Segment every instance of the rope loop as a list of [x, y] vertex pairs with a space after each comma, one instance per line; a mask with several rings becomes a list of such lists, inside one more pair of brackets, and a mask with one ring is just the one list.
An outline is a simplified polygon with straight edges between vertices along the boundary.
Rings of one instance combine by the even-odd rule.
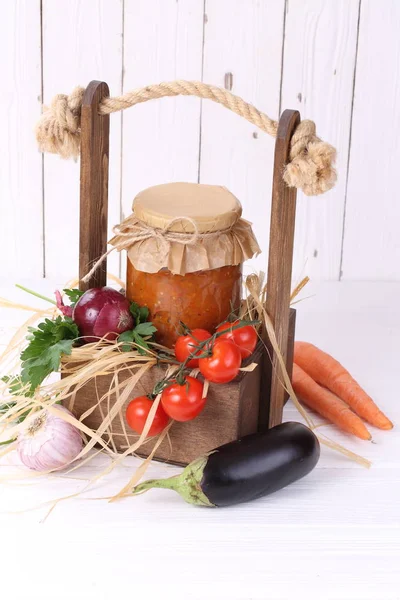
[[80, 152], [80, 130], [81, 108], [83, 100], [84, 88], [78, 87], [68, 96], [63, 94], [59, 94], [54, 97], [51, 103], [50, 107], [44, 107], [42, 115], [36, 127], [36, 136], [39, 148], [43, 152], [58, 154], [63, 158], [72, 158], [77, 159]]
[[[273, 137], [277, 134], [278, 123], [241, 98], [222, 88], [194, 81], [173, 81], [147, 86], [127, 93], [122, 96], [111, 98], [103, 98], [99, 106], [99, 114], [110, 114], [153, 99], [183, 95], [209, 99], [226, 107]], [[334, 186], [336, 181], [336, 172], [334, 166], [336, 151], [332, 146], [317, 137], [315, 123], [305, 119], [299, 124], [291, 140], [290, 160], [285, 169], [283, 177], [288, 186], [302, 189], [306, 195], [316, 195], [326, 192]], [[56, 95], [49, 107], [45, 107], [41, 118], [36, 126], [36, 137], [40, 151], [59, 154], [63, 158], [78, 158], [80, 151], [80, 122], [84, 88], [78, 87], [68, 96], [62, 94]]]

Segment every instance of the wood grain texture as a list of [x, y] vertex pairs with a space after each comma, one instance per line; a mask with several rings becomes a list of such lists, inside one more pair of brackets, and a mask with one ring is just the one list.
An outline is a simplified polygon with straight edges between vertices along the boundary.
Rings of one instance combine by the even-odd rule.
[[341, 255], [346, 177], [349, 143], [354, 71], [355, 67], [359, 0], [339, 0], [332, 2], [324, 0], [289, 0], [287, 4], [281, 102], [282, 109], [288, 107], [300, 110], [303, 119], [311, 119], [316, 123], [318, 135], [336, 148], [338, 153], [337, 158], [338, 181], [334, 189], [325, 194], [315, 197], [306, 197], [300, 191], [298, 197], [293, 275], [296, 282], [306, 275], [313, 278], [337, 280], [339, 275]]
[[[318, 431], [373, 461], [373, 467], [368, 471], [327, 448], [322, 448], [320, 462], [311, 474], [271, 496], [224, 510], [196, 509], [168, 490], [156, 490], [112, 504], [106, 501], [125, 485], [141, 463], [141, 459], [127, 458], [78, 497], [66, 498], [81, 490], [111, 463], [101, 454], [72, 472], [1, 484], [0, 523], [3, 544], [2, 569], [7, 575], [0, 584], [0, 595], [7, 597], [6, 578], [18, 581], [11, 596], [16, 600], [25, 600], [40, 593], [40, 600], [55, 600], [69, 600], [79, 595], [88, 599], [123, 597], [132, 586], [132, 572], [135, 576], [135, 596], [148, 597], [151, 582], [151, 594], [170, 600], [207, 599], [228, 600], [398, 600], [400, 583], [399, 560], [400, 431], [398, 427], [389, 432], [373, 429], [374, 443], [365, 442], [340, 432], [334, 426], [324, 426]], [[310, 282], [301, 297], [312, 296], [297, 305], [297, 339], [305, 339], [322, 347], [346, 365], [397, 425], [400, 421], [400, 404], [398, 400], [398, 340], [400, 336], [399, 283], [345, 282]], [[12, 336], [11, 326], [21, 325], [26, 313], [0, 308], [1, 346]], [[180, 473], [180, 469], [154, 461], [146, 474], [146, 478], [168, 477]], [[11, 472], [18, 478], [26, 474], [20, 467], [10, 467], [17, 459], [11, 456], [2, 458], [1, 477]], [[55, 281], [35, 280], [31, 286], [47, 296], [54, 290]], [[20, 300], [20, 293], [9, 280], [0, 290], [0, 296]], [[289, 401], [284, 410], [284, 419], [299, 421], [301, 417]], [[65, 565], [70, 563], [73, 555], [74, 577], [65, 577]], [[43, 524], [51, 506], [47, 500], [61, 499]], [[174, 576], [179, 562], [179, 587]], [[46, 559], [46, 576], [42, 577], [44, 555]], [[385, 352], [375, 352], [376, 347], [385, 348]], [[24, 565], [24, 574], [21, 578], [21, 561]]]
[[[230, 74], [227, 79], [228, 85], [232, 92], [240, 96], [273, 118], [278, 118], [284, 9], [284, 0], [239, 0], [233, 3], [228, 0], [207, 0], [206, 5], [203, 81], [220, 86], [225, 86], [226, 74]], [[200, 183], [224, 185], [242, 201], [244, 217], [252, 222], [256, 236], [263, 251], [260, 256], [249, 261], [244, 268], [245, 275], [255, 271], [266, 271], [267, 259], [274, 146], [273, 139], [236, 115], [211, 102], [203, 101], [202, 112]]]
[[348, 181], [343, 256], [343, 279], [361, 279], [400, 280], [400, 207], [397, 178], [400, 159], [400, 109], [400, 38], [398, 34], [400, 26], [400, 3], [394, 0], [382, 3], [366, 0], [361, 3], [360, 27], [353, 113], [353, 121]]
[[[399, 104], [398, 83], [398, 9], [396, 0], [385, 0], [381, 11], [377, 0], [362, 0], [358, 59], [355, 65], [359, 0], [264, 0], [210, 0], [206, 2], [203, 80], [230, 88], [277, 119], [280, 105], [293, 107], [316, 122], [319, 135], [338, 148], [338, 182], [334, 190], [317, 198], [299, 196], [295, 245], [294, 277], [297, 282], [305, 273], [316, 279], [338, 280], [342, 253], [343, 278], [400, 279], [399, 262], [397, 190], [394, 179], [398, 157]], [[177, 78], [202, 79], [203, 1], [194, 0], [71, 0], [65, 3], [58, 0], [5, 2], [1, 23], [0, 50], [3, 57], [3, 88], [0, 114], [2, 133], [0, 148], [0, 235], [1, 251], [1, 276], [36, 276], [43, 271], [62, 282], [78, 273], [79, 165], [48, 154], [44, 158], [44, 185], [42, 190], [42, 158], [38, 153], [32, 131], [40, 113], [41, 85], [46, 105], [56, 93], [67, 92], [96, 78], [108, 82], [112, 96], [139, 85]], [[151, 184], [174, 180], [196, 181], [199, 170], [202, 182], [224, 184], [239, 197], [261, 243], [263, 254], [246, 267], [246, 272], [266, 268], [268, 241], [264, 228], [269, 219], [273, 141], [242, 120], [210, 102], [203, 102], [189, 97], [152, 102], [111, 117], [110, 208], [109, 229], [121, 220], [121, 183], [123, 212], [128, 214], [135, 192]], [[384, 107], [393, 121], [388, 131], [376, 125], [376, 115], [381, 115]], [[374, 150], [383, 143], [387, 146], [387, 160], [379, 166]], [[352, 140], [344, 232], [343, 223], [350, 135]], [[121, 121], [125, 119], [124, 170], [121, 174]], [[119, 256], [110, 255], [109, 271], [119, 272]], [[40, 74], [41, 48], [41, 3], [43, 27], [43, 78]], [[352, 132], [350, 131], [355, 69], [356, 74]], [[201, 165], [198, 159], [201, 137]]]
[[[261, 391], [259, 407], [259, 413], [258, 426], [259, 432], [269, 428], [271, 405], [271, 394], [272, 382], [275, 364], [272, 360], [274, 353], [269, 340], [264, 337], [264, 342], [266, 343], [267, 351], [263, 353]], [[296, 329], [296, 309], [290, 309], [289, 314], [288, 334], [285, 365], [290, 378], [292, 376], [293, 366], [294, 345]], [[289, 398], [288, 392], [284, 391], [283, 404], [287, 402]], [[275, 390], [277, 388], [275, 383]], [[279, 402], [282, 400], [278, 398]]]
[[[43, 0], [43, 37], [44, 51], [43, 64], [44, 102], [48, 103], [56, 93], [70, 93], [76, 85], [86, 86], [94, 79], [107, 82], [112, 95], [118, 95], [121, 90], [122, 48], [122, 0], [72, 0], [66, 3], [55, 0]], [[78, 275], [79, 237], [79, 163], [63, 160], [53, 155], [45, 155], [45, 245], [46, 275], [62, 282]], [[119, 222], [120, 210], [120, 130], [121, 115], [112, 115], [111, 120], [110, 148], [109, 213], [109, 237], [111, 225]], [[109, 270], [117, 275], [119, 266], [118, 256], [110, 255]]]
[[104, 287], [107, 282], [107, 258], [86, 282], [82, 281], [92, 265], [107, 251], [108, 210], [109, 147], [110, 115], [100, 115], [98, 109], [100, 101], [105, 97], [109, 97], [109, 88], [105, 82], [92, 81], [87, 87], [83, 98], [81, 120], [80, 221], [79, 258], [79, 289], [85, 291], [94, 287]]
[[[290, 144], [293, 133], [300, 122], [300, 115], [298, 111], [285, 110], [280, 118], [275, 146], [271, 214], [269, 253], [268, 264], [266, 309], [274, 327], [276, 338], [281, 354], [286, 362], [288, 346], [290, 300], [296, 211], [296, 202], [297, 192], [296, 188], [289, 188], [283, 180], [282, 173], [289, 160]], [[269, 428], [282, 422], [282, 415], [285, 396], [285, 390], [282, 384], [281, 370], [276, 354], [272, 354], [272, 374], [270, 395]]]
[[[123, 158], [122, 217], [130, 214], [134, 196], [141, 190], [153, 185], [173, 181], [197, 182], [199, 155], [200, 116], [200, 99], [183, 97], [158, 100], [142, 104], [125, 111], [123, 115]], [[196, 0], [181, 2], [174, 0], [125, 0], [125, 14], [124, 91], [154, 83], [177, 79], [201, 80], [203, 28], [203, 2]], [[125, 279], [126, 261], [122, 256], [122, 278]]]
[[[181, 465], [186, 465], [200, 455], [228, 442], [257, 431], [259, 410], [261, 371], [263, 346], [261, 341], [252, 356], [242, 362], [244, 367], [254, 361], [260, 365], [254, 371], [240, 374], [233, 382], [221, 385], [210, 384], [206, 406], [202, 412], [196, 419], [183, 423], [174, 422], [167, 438], [161, 443], [155, 455], [155, 460]], [[81, 388], [74, 397], [64, 403], [78, 418], [92, 407], [97, 406], [84, 421], [89, 427], [96, 429], [100, 426], [108, 409], [109, 404], [108, 400], [99, 401], [108, 391], [112, 382], [112, 376], [103, 375], [96, 378]], [[155, 366], [142, 376], [131, 397], [122, 408], [120, 414], [114, 418], [104, 437], [107, 442], [112, 437], [116, 450], [123, 452], [139, 438], [129, 427], [124, 417], [128, 403], [133, 398], [150, 392], [156, 383], [162, 379], [166, 370], [166, 366]], [[150, 439], [136, 452], [142, 456], [148, 456], [158, 439]], [[119, 381], [122, 382], [132, 375], [128, 371], [119, 371]], [[115, 397], [111, 397], [111, 404], [115, 402]]]
[[18, 2], [8, 2], [2, 5], [0, 24], [0, 43], [2, 84], [0, 98], [0, 268], [1, 276], [17, 281], [22, 277], [40, 277], [43, 273], [42, 159], [37, 150], [33, 129], [41, 113], [41, 50], [40, 27], [40, 0], [22, 0]]

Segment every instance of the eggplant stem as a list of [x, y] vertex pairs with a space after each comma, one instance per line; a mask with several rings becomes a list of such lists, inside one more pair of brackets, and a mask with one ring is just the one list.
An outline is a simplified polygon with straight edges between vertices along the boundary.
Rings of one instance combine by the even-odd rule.
[[132, 491], [132, 495], [136, 495], [145, 492], [150, 489], [155, 488], [161, 488], [173, 490], [179, 494], [187, 502], [194, 505], [211, 507], [215, 506], [209, 500], [202, 490], [201, 485], [204, 469], [208, 459], [208, 455], [201, 456], [185, 467], [182, 473], [165, 479], [154, 479], [146, 481], [136, 486]]
[[157, 488], [170, 489], [178, 492], [177, 487], [179, 475], [177, 475], [172, 477], [164, 479], [154, 479], [148, 480], [138, 485], [133, 489], [132, 494], [137, 495], [145, 492], [153, 488]]

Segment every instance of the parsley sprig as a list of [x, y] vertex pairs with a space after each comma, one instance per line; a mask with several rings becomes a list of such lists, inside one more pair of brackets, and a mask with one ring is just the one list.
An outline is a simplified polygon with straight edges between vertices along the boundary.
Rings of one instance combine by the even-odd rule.
[[71, 318], [58, 316], [54, 321], [47, 318], [35, 328], [30, 327], [28, 336], [29, 344], [23, 351], [20, 357], [22, 362], [21, 379], [22, 384], [29, 385], [28, 391], [31, 395], [49, 374], [59, 370], [62, 354], [71, 355], [73, 344], [79, 336], [79, 331], [77, 326]]
[[63, 291], [68, 298], [71, 304], [71, 308], [73, 308], [77, 302], [84, 293], [85, 292], [75, 288], [71, 289], [63, 289]]
[[134, 328], [123, 333], [118, 337], [118, 342], [126, 342], [121, 347], [122, 351], [131, 351], [134, 347], [142, 355], [146, 355], [150, 349], [147, 342], [158, 329], [148, 320], [149, 316], [149, 309], [145, 306], [140, 306], [133, 301], [130, 306], [130, 311], [134, 319], [135, 324]]
[[[21, 372], [18, 376], [1, 378], [7, 384], [11, 395], [23, 395], [31, 398], [39, 385], [53, 372], [59, 371], [62, 355], [70, 355], [73, 347], [80, 335], [78, 327], [71, 317], [74, 306], [84, 293], [78, 289], [62, 289], [71, 305], [64, 305], [60, 292], [56, 291], [56, 302], [22, 286], [18, 285], [20, 289], [57, 305], [63, 316], [58, 316], [53, 321], [47, 318], [35, 328], [28, 328], [29, 334], [27, 338], [29, 343], [20, 356], [22, 365]], [[136, 348], [140, 354], [145, 355], [150, 351], [148, 342], [157, 330], [149, 320], [149, 309], [134, 302], [130, 304], [130, 311], [134, 319], [134, 328], [121, 334], [117, 341], [125, 343], [121, 346], [123, 351], [129, 351]]]
[[[22, 382], [20, 375], [15, 375], [13, 376], [3, 376], [0, 380], [8, 385], [8, 389], [10, 394], [16, 396], [22, 396], [31, 397], [32, 395], [30, 389], [28, 389], [27, 385]], [[0, 414], [7, 411], [16, 402], [11, 402], [10, 404], [6, 404], [0, 405]]]

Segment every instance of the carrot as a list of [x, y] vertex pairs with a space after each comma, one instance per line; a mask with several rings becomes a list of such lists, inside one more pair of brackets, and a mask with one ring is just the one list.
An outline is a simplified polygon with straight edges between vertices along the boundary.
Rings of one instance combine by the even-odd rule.
[[302, 369], [296, 364], [293, 365], [292, 383], [294, 391], [305, 404], [336, 425], [343, 430], [354, 435], [363, 440], [371, 440], [371, 435], [367, 428], [359, 417], [353, 413], [343, 401], [328, 390], [322, 387], [317, 383]]
[[309, 343], [303, 342], [295, 342], [294, 360], [300, 367], [318, 383], [327, 388], [341, 399], [357, 414], [371, 424], [381, 429], [389, 430], [393, 428], [393, 424], [378, 407], [371, 398], [360, 386], [345, 368], [336, 360], [331, 356]]

